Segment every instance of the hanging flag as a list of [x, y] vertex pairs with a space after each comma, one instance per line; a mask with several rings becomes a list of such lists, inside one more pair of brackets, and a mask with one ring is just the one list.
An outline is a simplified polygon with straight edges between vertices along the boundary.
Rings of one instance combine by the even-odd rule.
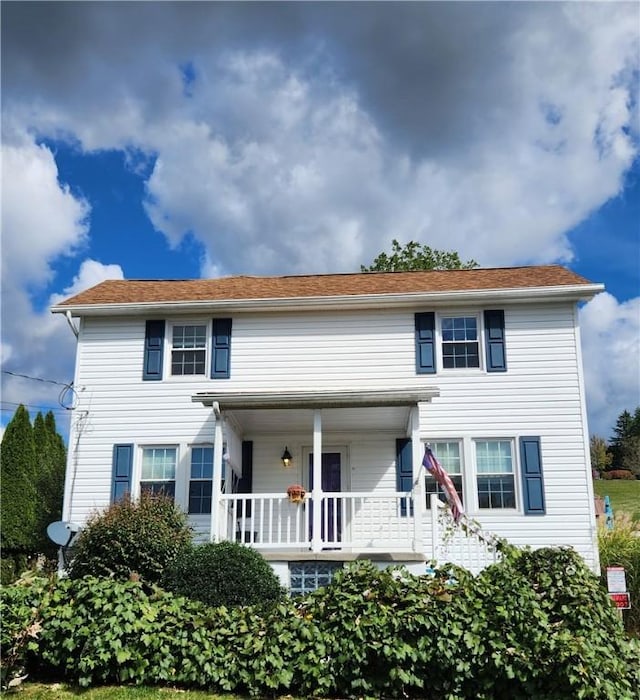
[[459, 521], [463, 513], [463, 507], [460, 498], [450, 477], [439, 462], [428, 445], [425, 445], [425, 454], [423, 460], [423, 465], [441, 487], [448, 503], [450, 507], [453, 518], [456, 523]]

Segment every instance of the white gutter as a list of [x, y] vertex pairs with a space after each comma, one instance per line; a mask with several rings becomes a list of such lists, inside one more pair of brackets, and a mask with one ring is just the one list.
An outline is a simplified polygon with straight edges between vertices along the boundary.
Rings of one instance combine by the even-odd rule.
[[177, 301], [87, 304], [56, 306], [51, 307], [52, 313], [72, 313], [78, 316], [119, 315], [159, 313], [170, 311], [187, 312], [218, 311], [222, 312], [243, 311], [270, 311], [324, 309], [337, 307], [344, 309], [414, 306], [418, 304], [435, 306], [518, 302], [523, 303], [535, 303], [541, 301], [587, 301], [606, 288], [602, 284], [584, 284], [541, 287], [451, 291], [441, 292], [416, 292], [396, 294], [370, 294], [282, 298], [224, 299]]
[[362, 391], [350, 390], [321, 389], [314, 391], [252, 392], [239, 391], [235, 392], [207, 391], [194, 394], [191, 398], [192, 402], [224, 410], [295, 408], [335, 408], [413, 406], [420, 402], [427, 402], [440, 395], [437, 387], [424, 387], [419, 389], [411, 388], [367, 390]]

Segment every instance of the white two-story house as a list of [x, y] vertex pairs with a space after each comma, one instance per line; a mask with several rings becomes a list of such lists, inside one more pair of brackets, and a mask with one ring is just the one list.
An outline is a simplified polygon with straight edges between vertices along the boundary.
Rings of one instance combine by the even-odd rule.
[[[489, 531], [522, 546], [572, 545], [595, 570], [598, 564], [577, 304], [604, 289], [560, 266], [269, 277], [242, 276], [207, 280], [108, 280], [53, 307], [79, 325], [74, 385], [77, 396], [71, 428], [63, 518], [82, 524], [90, 514], [128, 493], [135, 497], [144, 489], [169, 494], [186, 511], [199, 540], [238, 540], [260, 549], [285, 583], [300, 591], [313, 586], [336, 564], [355, 558], [402, 562], [420, 573], [429, 559], [450, 560], [478, 569], [488, 560], [443, 537], [438, 521], [437, 485], [421, 464], [427, 442], [456, 485], [467, 513]], [[302, 500], [291, 500], [286, 491], [295, 484], [307, 492]]]

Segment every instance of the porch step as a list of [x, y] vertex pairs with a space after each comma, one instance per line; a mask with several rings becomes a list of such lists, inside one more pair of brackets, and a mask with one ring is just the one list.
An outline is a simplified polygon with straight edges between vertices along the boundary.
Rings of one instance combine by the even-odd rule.
[[413, 562], [426, 562], [427, 558], [424, 553], [408, 552], [379, 552], [361, 553], [344, 552], [339, 550], [316, 552], [307, 551], [303, 552], [281, 551], [270, 551], [261, 551], [262, 556], [268, 561], [290, 562], [293, 561], [328, 561], [345, 562], [361, 560], [368, 560], [376, 562], [394, 562], [398, 563]]

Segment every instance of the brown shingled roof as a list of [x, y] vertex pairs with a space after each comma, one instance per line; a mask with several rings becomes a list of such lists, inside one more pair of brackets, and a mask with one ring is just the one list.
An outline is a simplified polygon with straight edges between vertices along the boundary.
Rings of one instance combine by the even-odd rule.
[[531, 267], [496, 268], [464, 270], [395, 272], [377, 272], [267, 277], [241, 276], [211, 279], [185, 280], [107, 280], [58, 304], [57, 308], [95, 305], [236, 300], [259, 300], [368, 295], [401, 294], [482, 290], [495, 290], [590, 285], [588, 280], [561, 266], [537, 266]]

